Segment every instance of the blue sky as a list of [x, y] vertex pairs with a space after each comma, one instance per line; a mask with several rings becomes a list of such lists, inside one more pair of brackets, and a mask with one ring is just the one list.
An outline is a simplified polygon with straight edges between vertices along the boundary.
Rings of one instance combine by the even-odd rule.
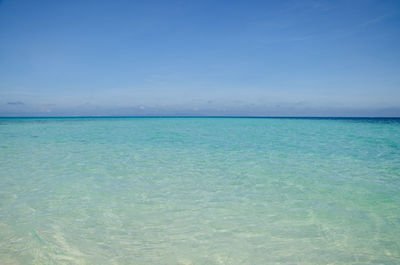
[[335, 1], [313, 0], [261, 1], [58, 1], [4, 0], [0, 2], [0, 116], [131, 115], [226, 115], [297, 116], [400, 116], [400, 1], [374, 0]]

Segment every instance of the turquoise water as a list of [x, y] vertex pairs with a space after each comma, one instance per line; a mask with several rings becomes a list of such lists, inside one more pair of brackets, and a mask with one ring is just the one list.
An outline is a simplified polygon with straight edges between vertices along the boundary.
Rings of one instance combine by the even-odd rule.
[[0, 119], [0, 264], [7, 264], [400, 264], [400, 120], [380, 119], [272, 119], [208, 118], [52, 118], [48, 119]]

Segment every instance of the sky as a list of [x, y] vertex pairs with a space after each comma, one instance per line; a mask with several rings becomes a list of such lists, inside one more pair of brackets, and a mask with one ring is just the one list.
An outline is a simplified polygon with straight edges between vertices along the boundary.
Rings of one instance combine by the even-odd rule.
[[400, 0], [340, 0], [234, 1], [189, 1], [116, 0], [110, 1], [84, 1], [0, 0], [0, 116], [145, 116], [149, 115], [230, 116], [400, 116]]

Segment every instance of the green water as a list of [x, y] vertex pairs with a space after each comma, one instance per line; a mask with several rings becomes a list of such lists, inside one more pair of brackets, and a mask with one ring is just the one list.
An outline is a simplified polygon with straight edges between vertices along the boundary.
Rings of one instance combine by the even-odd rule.
[[220, 118], [65, 118], [61, 119], [0, 119], [0, 264], [251, 264], [400, 264], [400, 120], [388, 119], [262, 119]]

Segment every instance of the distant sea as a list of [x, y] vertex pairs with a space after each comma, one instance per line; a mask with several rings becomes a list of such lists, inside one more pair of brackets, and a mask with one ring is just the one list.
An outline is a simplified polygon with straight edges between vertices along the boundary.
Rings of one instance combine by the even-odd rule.
[[226, 264], [400, 264], [400, 119], [270, 118], [0, 118], [0, 264], [117, 264], [154, 265], [197, 264], [201, 265]]

